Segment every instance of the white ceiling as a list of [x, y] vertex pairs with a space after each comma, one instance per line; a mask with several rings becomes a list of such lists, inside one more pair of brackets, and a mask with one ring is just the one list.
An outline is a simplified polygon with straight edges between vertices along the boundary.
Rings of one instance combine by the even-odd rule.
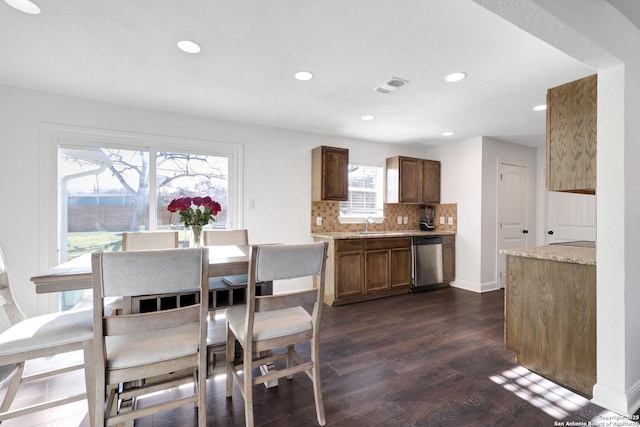
[[[544, 144], [545, 112], [533, 112], [532, 107], [545, 102], [546, 89], [592, 74], [596, 71], [537, 39], [470, 0], [246, 0], [230, 1], [211, 0], [171, 1], [143, 0], [33, 0], [43, 9], [41, 15], [22, 14], [0, 1], [0, 84], [21, 87], [127, 105], [305, 131], [385, 142], [437, 144], [483, 135], [535, 146]], [[410, 82], [391, 94], [379, 94], [372, 89], [395, 76]], [[203, 46], [200, 55], [189, 55], [176, 49], [177, 40], [191, 39]], [[454, 71], [465, 71], [469, 77], [458, 83], [445, 83], [444, 76]], [[299, 70], [311, 70], [316, 77], [307, 83], [295, 80], [292, 75]], [[636, 0], [609, 0], [619, 9], [638, 9]], [[359, 118], [368, 113], [376, 116], [375, 120], [366, 122]], [[450, 130], [456, 135], [444, 139], [441, 133]]]

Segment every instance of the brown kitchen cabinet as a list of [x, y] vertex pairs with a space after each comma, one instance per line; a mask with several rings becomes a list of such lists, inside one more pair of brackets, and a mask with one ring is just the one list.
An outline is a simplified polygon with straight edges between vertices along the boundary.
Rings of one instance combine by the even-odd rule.
[[560, 191], [590, 194], [595, 194], [596, 186], [597, 119], [597, 74], [547, 90], [547, 116], [546, 137], [547, 169], [547, 190], [552, 191]]
[[342, 304], [360, 301], [407, 292], [411, 285], [411, 237], [396, 237], [389, 238], [330, 239], [325, 282], [325, 303], [332, 305]]
[[422, 203], [440, 203], [440, 189], [441, 185], [440, 176], [440, 161], [424, 160], [422, 162], [423, 169], [422, 192]]
[[455, 280], [455, 235], [442, 235], [442, 245], [443, 267], [443, 283], [447, 284]]
[[403, 288], [407, 289], [411, 284], [411, 238], [383, 238], [379, 239], [365, 239], [365, 294], [369, 295], [378, 292], [384, 292], [391, 291], [396, 288]]
[[440, 162], [431, 160], [399, 156], [386, 159], [387, 203], [434, 203], [436, 204], [440, 202]]
[[312, 201], [348, 201], [348, 175], [349, 153], [348, 149], [324, 146], [320, 146], [312, 149]]
[[412, 285], [412, 253], [410, 245], [408, 249], [403, 243], [402, 247], [396, 247], [390, 250], [390, 289], [401, 288], [406, 289]]
[[362, 239], [347, 239], [345, 240], [336, 240], [335, 245], [335, 298], [339, 299], [353, 297], [359, 297], [364, 293], [364, 289], [363, 285], [364, 281], [364, 243]]

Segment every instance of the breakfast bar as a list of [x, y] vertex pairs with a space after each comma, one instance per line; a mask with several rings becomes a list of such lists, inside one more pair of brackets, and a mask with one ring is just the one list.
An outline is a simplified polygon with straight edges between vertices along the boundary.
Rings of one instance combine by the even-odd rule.
[[506, 348], [515, 352], [519, 364], [558, 383], [591, 397], [596, 379], [596, 266], [594, 242], [567, 242], [532, 248], [512, 249], [500, 251], [507, 257], [507, 275], [505, 295], [505, 336]]

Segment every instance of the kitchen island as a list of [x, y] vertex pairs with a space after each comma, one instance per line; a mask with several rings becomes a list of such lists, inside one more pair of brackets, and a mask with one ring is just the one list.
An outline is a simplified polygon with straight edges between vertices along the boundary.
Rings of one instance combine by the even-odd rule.
[[501, 250], [507, 259], [507, 276], [505, 294], [505, 338], [506, 348], [515, 352], [518, 364], [569, 388], [591, 397], [596, 378], [596, 266], [594, 242], [570, 242], [532, 248]]

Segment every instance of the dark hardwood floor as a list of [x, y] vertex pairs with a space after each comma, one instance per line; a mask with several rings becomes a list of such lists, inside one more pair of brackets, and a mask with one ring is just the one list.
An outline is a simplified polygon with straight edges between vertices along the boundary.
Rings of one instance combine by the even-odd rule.
[[[578, 395], [516, 365], [514, 354], [504, 348], [503, 329], [503, 291], [478, 294], [454, 288], [404, 295], [344, 306], [326, 307], [323, 313], [321, 339], [322, 380], [327, 426], [553, 426], [560, 421], [591, 421], [608, 412]], [[270, 389], [259, 386], [254, 388], [254, 408], [256, 426], [317, 426], [311, 382], [301, 373], [290, 381], [281, 379], [278, 387]], [[243, 401], [236, 387], [232, 399], [225, 399], [225, 377], [217, 376], [208, 381], [208, 419], [211, 426], [244, 426]], [[34, 418], [7, 421], [3, 426], [54, 425], [87, 426], [86, 406], [78, 405], [72, 410], [57, 408]], [[195, 415], [193, 407], [184, 408], [138, 421], [138, 426], [195, 426]], [[77, 386], [82, 387], [83, 377], [75, 377]]]

